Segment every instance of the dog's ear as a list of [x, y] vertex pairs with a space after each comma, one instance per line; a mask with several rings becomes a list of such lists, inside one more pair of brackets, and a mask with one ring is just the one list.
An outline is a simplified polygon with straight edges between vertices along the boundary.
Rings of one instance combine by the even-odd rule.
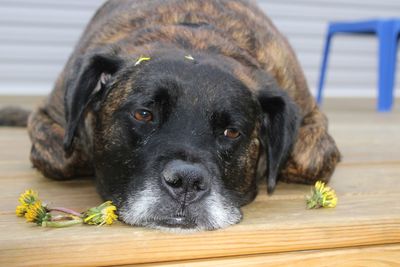
[[296, 139], [300, 122], [298, 109], [296, 105], [283, 90], [278, 87], [274, 80], [270, 82], [270, 83], [258, 92], [258, 100], [261, 106], [263, 114], [262, 116], [261, 135], [261, 143], [266, 150], [267, 162], [267, 188], [269, 195], [273, 192], [275, 188], [279, 171], [289, 155]]
[[66, 157], [70, 157], [74, 149], [73, 142], [77, 132], [77, 128], [84, 116], [89, 106], [93, 104], [97, 100], [101, 99], [101, 95], [105, 93], [105, 86], [108, 81], [123, 65], [123, 60], [113, 53], [106, 53], [94, 53], [78, 59], [72, 68], [73, 70], [66, 78], [66, 89], [64, 99], [64, 104], [66, 120], [66, 126], [63, 144]]

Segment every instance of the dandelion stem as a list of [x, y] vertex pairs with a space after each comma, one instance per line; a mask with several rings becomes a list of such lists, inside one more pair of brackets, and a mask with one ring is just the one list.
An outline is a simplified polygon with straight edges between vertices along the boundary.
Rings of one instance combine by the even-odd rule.
[[50, 227], [59, 228], [66, 227], [82, 223], [82, 219], [79, 218], [74, 220], [60, 221], [46, 221], [42, 222], [42, 227]]
[[79, 219], [81, 218], [74, 215], [69, 214], [67, 215], [60, 215], [52, 216], [50, 221], [55, 221], [72, 220]]
[[50, 211], [58, 211], [63, 212], [65, 213], [74, 215], [80, 217], [82, 216], [82, 214], [70, 209], [61, 207], [53, 207], [48, 210]]

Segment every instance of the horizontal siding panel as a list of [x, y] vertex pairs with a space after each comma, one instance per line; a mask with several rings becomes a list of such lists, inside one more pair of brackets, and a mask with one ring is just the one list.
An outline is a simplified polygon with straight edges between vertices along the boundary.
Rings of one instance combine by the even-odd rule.
[[393, 8], [378, 9], [372, 8], [348, 8], [344, 5], [338, 6], [331, 6], [325, 7], [322, 3], [318, 5], [305, 5], [300, 3], [284, 4], [277, 1], [269, 1], [268, 3], [262, 2], [260, 6], [266, 14], [274, 18], [275, 16], [284, 17], [291, 17], [294, 19], [301, 18], [305, 20], [312, 18], [324, 19], [325, 21], [340, 20], [349, 20], [371, 18], [382, 16], [385, 17], [395, 17], [399, 16], [399, 8]]
[[57, 44], [68, 46], [73, 46], [77, 41], [82, 33], [83, 29], [79, 28], [72, 29], [66, 28], [59, 29], [55, 28], [33, 27], [9, 26], [0, 26], [0, 43], [17, 44], [37, 43], [42, 44], [42, 46]]
[[9, 63], [14, 63], [18, 62], [23, 64], [24, 63], [29, 63], [34, 64], [40, 62], [51, 63], [59, 65], [66, 61], [73, 49], [71, 46], [55, 46], [49, 45], [37, 46], [33, 46], [22, 44], [13, 45], [0, 43], [0, 64], [5, 65]]
[[[339, 52], [343, 54], [352, 54], [357, 53], [368, 54], [377, 53], [377, 39], [373, 37], [367, 36], [356, 36], [336, 35], [332, 41], [331, 48], [333, 52]], [[307, 36], [287, 36], [290, 44], [294, 47], [296, 52], [312, 52], [315, 54], [321, 52], [325, 41], [322, 37], [320, 38], [311, 38]]]
[[47, 0], [1, 0], [0, 3], [2, 6], [13, 7], [45, 7], [47, 8], [52, 7], [60, 9], [61, 8], [66, 9], [64, 8], [71, 9], [78, 9], [76, 8], [85, 9], [96, 10], [101, 4], [105, 2], [104, 0]]
[[[344, 55], [340, 54], [336, 55], [332, 54], [328, 62], [328, 68], [340, 68], [345, 69], [348, 71], [352, 69], [359, 69], [363, 71], [370, 71], [375, 69], [377, 65], [375, 57], [364, 57], [360, 55]], [[322, 60], [311, 53], [299, 53], [297, 56], [301, 63], [304, 68], [311, 69], [316, 68], [314, 69], [319, 69], [321, 61]]]
[[32, 25], [36, 24], [45, 25], [51, 25], [52, 27], [60, 25], [76, 26], [80, 26], [85, 25], [90, 17], [94, 14], [94, 10], [90, 9], [66, 9], [60, 8], [38, 7], [27, 7], [19, 6], [12, 7], [2, 6], [0, 9], [0, 23], [15, 24], [19, 25], [23, 24]]
[[[326, 78], [327, 86], [334, 85], [342, 85], [351, 84], [352, 86], [361, 87], [368, 85], [372, 85], [375, 86], [377, 82], [377, 72], [373, 71], [366, 74], [366, 72], [361, 70], [354, 71], [349, 75], [348, 71], [337, 68], [328, 72]], [[317, 81], [317, 77], [319, 77], [319, 70], [309, 70], [308, 74], [311, 79], [307, 79], [311, 87], [314, 87], [311, 85], [316, 85]], [[397, 83], [398, 86], [400, 83], [398, 80]]]
[[53, 87], [53, 82], [28, 81], [26, 82], [22, 81], [14, 82], [9, 82], [0, 80], [0, 92], [3, 92], [3, 94], [10, 94], [15, 95], [15, 94], [19, 95], [23, 94], [36, 95], [43, 95], [48, 93]]
[[[323, 6], [324, 8], [328, 8], [332, 6], [340, 7], [345, 8], [363, 8], [363, 9], [367, 8], [371, 9], [372, 8], [376, 10], [383, 9], [387, 9], [400, 8], [400, 2], [397, 0], [386, 0], [382, 1], [370, 0], [362, 0], [364, 1], [356, 0], [281, 0], [276, 2], [283, 5], [300, 4], [306, 6]], [[257, 0], [261, 4], [266, 4], [271, 3], [271, 0]]]
[[22, 64], [14, 63], [10, 63], [5, 65], [0, 63], [0, 81], [4, 82], [5, 81], [9, 82], [13, 81], [17, 82], [40, 81], [44, 81], [48, 82], [49, 81], [53, 82], [62, 69], [62, 65], [58, 64], [52, 64], [36, 63], [28, 64], [30, 63]]
[[[372, 72], [367, 75], [364, 73], [352, 73], [350, 78], [348, 73], [343, 72], [339, 73], [332, 71], [327, 74], [325, 85], [325, 89], [329, 91], [332, 88], [346, 88], [363, 89], [365, 88], [377, 90], [377, 72]], [[315, 93], [318, 82], [319, 71], [308, 71], [307, 81], [311, 90]], [[397, 80], [396, 85], [397, 91], [399, 92], [400, 85], [400, 81]]]

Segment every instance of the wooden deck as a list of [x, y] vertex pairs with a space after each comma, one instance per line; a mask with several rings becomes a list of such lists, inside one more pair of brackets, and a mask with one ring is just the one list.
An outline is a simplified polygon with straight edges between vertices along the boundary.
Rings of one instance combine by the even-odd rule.
[[[243, 208], [244, 218], [242, 223], [223, 230], [183, 235], [170, 234], [152, 230], [128, 226], [121, 223], [110, 227], [99, 227], [79, 226], [61, 229], [48, 229], [25, 223], [23, 219], [15, 217], [14, 211], [19, 194], [29, 187], [39, 191], [41, 197], [50, 204], [83, 210], [101, 203], [91, 180], [78, 180], [58, 182], [47, 179], [32, 168], [28, 159], [30, 144], [25, 129], [0, 128], [0, 266], [11, 266], [82, 265], [89, 266], [163, 263], [169, 266], [294, 266], [391, 266], [400, 266], [400, 100], [392, 113], [381, 114], [375, 113], [373, 100], [327, 100], [324, 108], [330, 119], [330, 131], [335, 138], [343, 154], [343, 160], [334, 175], [331, 185], [337, 191], [339, 202], [336, 209], [306, 210], [304, 197], [310, 190], [309, 186], [286, 184], [279, 184], [273, 196], [267, 196], [265, 190], [261, 190], [255, 202]], [[1, 97], [0, 103], [19, 101]], [[26, 106], [31, 102], [21, 100]]]

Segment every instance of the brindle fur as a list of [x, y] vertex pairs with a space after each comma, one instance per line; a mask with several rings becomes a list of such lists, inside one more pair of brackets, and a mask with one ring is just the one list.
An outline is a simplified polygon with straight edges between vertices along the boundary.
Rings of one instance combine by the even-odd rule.
[[5, 107], [0, 109], [0, 125], [14, 126], [17, 127], [26, 127], [27, 125], [27, 121], [30, 114], [30, 111], [16, 107], [11, 107], [13, 106], [9, 107]]
[[[100, 8], [84, 32], [76, 48], [59, 77], [54, 89], [43, 106], [31, 115], [29, 122], [29, 129], [32, 145], [31, 159], [35, 167], [49, 177], [60, 179], [93, 174], [91, 157], [86, 148], [88, 129], [93, 122], [88, 121], [86, 129], [79, 129], [78, 138], [75, 142], [75, 151], [71, 158], [65, 158], [62, 143], [66, 123], [63, 103], [68, 78], [81, 56], [92, 51], [111, 50], [122, 57], [136, 58], [142, 54], [155, 57], [158, 50], [175, 47], [227, 56], [242, 64], [231, 65], [233, 73], [252, 90], [256, 91], [260, 86], [246, 69], [247, 66], [266, 72], [275, 78], [279, 86], [284, 89], [299, 107], [303, 118], [298, 138], [291, 155], [281, 173], [281, 181], [311, 183], [318, 179], [328, 181], [340, 159], [340, 154], [334, 141], [328, 133], [326, 117], [322, 114], [310, 93], [300, 66], [292, 49], [285, 38], [279, 32], [272, 23], [252, 1], [210, 0], [173, 0], [169, 1], [155, 0], [109, 0]], [[248, 167], [249, 178], [254, 171], [258, 156], [259, 144], [255, 141], [252, 146], [247, 159], [243, 159]], [[109, 104], [104, 112], [112, 112], [124, 99], [122, 89], [120, 98], [112, 98], [115, 102]]]

